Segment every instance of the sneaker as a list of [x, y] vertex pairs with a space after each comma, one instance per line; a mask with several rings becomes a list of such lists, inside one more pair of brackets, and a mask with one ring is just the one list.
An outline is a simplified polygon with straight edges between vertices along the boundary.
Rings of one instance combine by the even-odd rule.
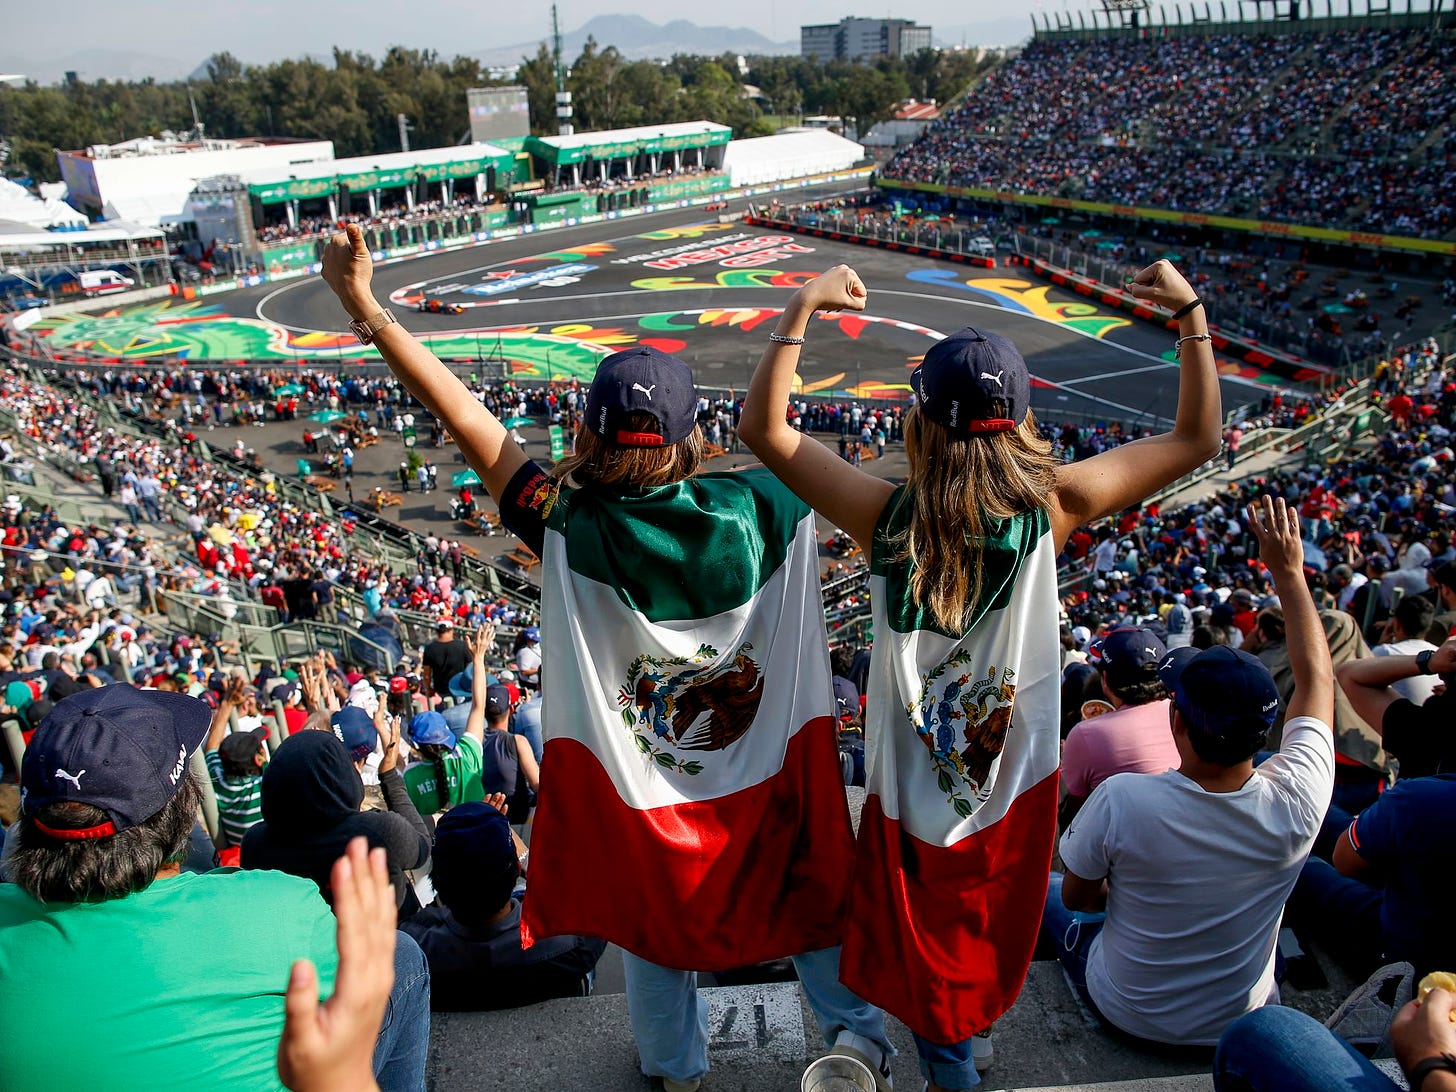
[[701, 1086], [701, 1079], [697, 1078], [681, 1081], [666, 1077], [661, 1077], [663, 1092], [698, 1092]]
[[828, 1053], [853, 1058], [867, 1067], [875, 1076], [877, 1092], [893, 1092], [893, 1081], [888, 1058], [880, 1047], [874, 1041], [846, 1030], [839, 1033], [834, 1046]]
[[972, 1036], [972, 1059], [978, 1072], [983, 1075], [994, 1066], [995, 1053], [992, 1041], [992, 1028]]

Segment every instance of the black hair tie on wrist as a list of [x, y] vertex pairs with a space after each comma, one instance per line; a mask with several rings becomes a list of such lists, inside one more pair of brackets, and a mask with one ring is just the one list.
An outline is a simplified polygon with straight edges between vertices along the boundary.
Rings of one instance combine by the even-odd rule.
[[1196, 298], [1172, 314], [1171, 318], [1176, 321], [1187, 315], [1197, 308], [1202, 306], [1203, 300]]

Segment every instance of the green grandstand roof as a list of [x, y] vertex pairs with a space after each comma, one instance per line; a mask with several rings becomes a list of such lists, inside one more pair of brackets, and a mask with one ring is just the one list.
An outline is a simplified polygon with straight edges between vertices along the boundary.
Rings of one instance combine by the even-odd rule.
[[435, 182], [472, 177], [493, 168], [504, 171], [511, 168], [515, 156], [509, 150], [490, 144], [467, 145], [304, 164], [257, 173], [248, 177], [250, 194], [264, 204], [326, 197], [345, 186], [355, 194], [376, 190], [404, 187], [416, 181]]
[[639, 154], [686, 150], [727, 144], [732, 138], [732, 128], [705, 121], [575, 134], [567, 136], [529, 137], [526, 142], [526, 151], [555, 165], [570, 165], [590, 159], [599, 160], [626, 158]]

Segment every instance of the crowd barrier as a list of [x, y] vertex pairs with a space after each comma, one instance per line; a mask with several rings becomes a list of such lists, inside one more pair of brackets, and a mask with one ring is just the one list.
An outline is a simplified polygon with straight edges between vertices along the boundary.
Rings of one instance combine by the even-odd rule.
[[[1006, 258], [1007, 265], [1029, 269], [1043, 279], [1119, 311], [1175, 332], [1178, 326], [1168, 310], [1145, 302], [1118, 288], [1054, 265], [1042, 259], [1015, 252]], [[1310, 383], [1332, 374], [1332, 369], [1303, 360], [1226, 331], [1211, 323], [1208, 329], [1216, 351], [1293, 382]]]

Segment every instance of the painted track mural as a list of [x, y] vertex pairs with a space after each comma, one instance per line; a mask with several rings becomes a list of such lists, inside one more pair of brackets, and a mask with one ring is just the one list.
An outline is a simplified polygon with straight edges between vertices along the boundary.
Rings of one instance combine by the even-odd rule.
[[[1171, 416], [1177, 370], [1167, 359], [1168, 342], [1119, 312], [1006, 269], [968, 269], [735, 223], [687, 222], [617, 238], [595, 237], [590, 229], [575, 231], [568, 245], [532, 252], [541, 241], [528, 238], [377, 267], [376, 291], [440, 357], [464, 365], [476, 363], [483, 373], [542, 381], [590, 378], [602, 355], [633, 344], [650, 344], [691, 361], [703, 386], [743, 388], [788, 293], [839, 260], [857, 265], [872, 290], [869, 314], [819, 316], [805, 351], [798, 390], [864, 398], [908, 396], [908, 373], [931, 343], [959, 325], [985, 323], [1012, 335], [1027, 356], [1040, 388], [1076, 410]], [[342, 329], [343, 317], [323, 284], [312, 278], [269, 291], [247, 290], [197, 301], [167, 300], [94, 314], [49, 315], [26, 331], [57, 353], [88, 353], [121, 363], [261, 361], [274, 366], [342, 367], [379, 361]], [[1227, 399], [1249, 400], [1249, 388], [1266, 379], [1253, 367], [1222, 358]], [[442, 313], [418, 314], [434, 300]]]

